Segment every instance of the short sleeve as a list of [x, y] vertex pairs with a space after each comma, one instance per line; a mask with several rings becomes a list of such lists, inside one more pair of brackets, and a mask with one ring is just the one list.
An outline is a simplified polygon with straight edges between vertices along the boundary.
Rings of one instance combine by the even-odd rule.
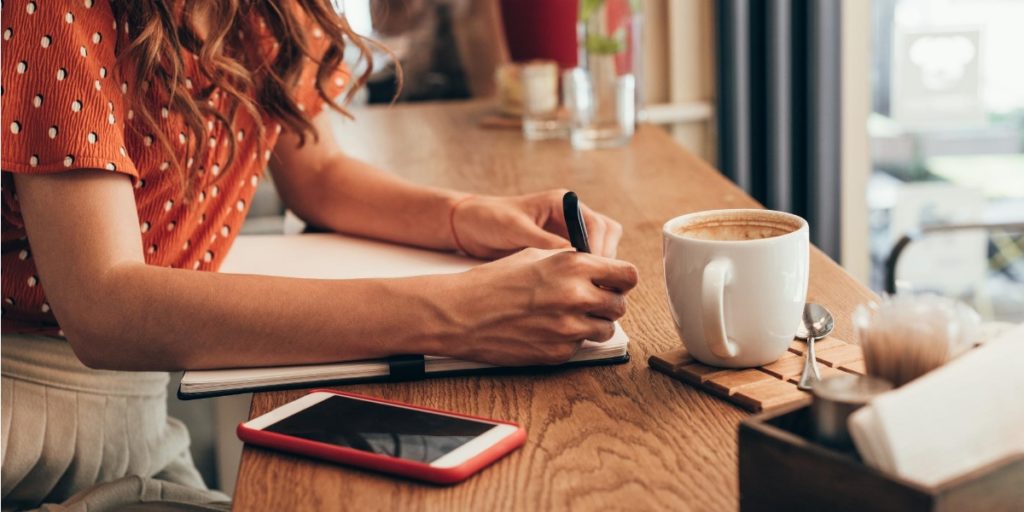
[[129, 84], [122, 82], [115, 70], [116, 27], [109, 3], [104, 0], [88, 0], [73, 2], [46, 2], [41, 1], [6, 1], [2, 8], [2, 107], [3, 149], [0, 169], [17, 173], [53, 173], [83, 168], [105, 169], [138, 178], [138, 172], [125, 147], [125, 123], [128, 113], [125, 93]]
[[[321, 112], [327, 106], [325, 101], [320, 95], [316, 85], [316, 79], [319, 66], [319, 60], [307, 59], [298, 84], [294, 93], [294, 99], [301, 110], [311, 119]], [[350, 74], [347, 66], [342, 65], [332, 73], [324, 85], [324, 89], [330, 99], [338, 100], [349, 84]], [[312, 50], [320, 54], [327, 50], [328, 43], [323, 32], [319, 27], [312, 27], [310, 33]]]

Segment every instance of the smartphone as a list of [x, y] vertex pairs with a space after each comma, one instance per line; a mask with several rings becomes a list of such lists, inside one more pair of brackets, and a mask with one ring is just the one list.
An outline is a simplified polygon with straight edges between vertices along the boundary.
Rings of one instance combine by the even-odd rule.
[[372, 470], [440, 484], [452, 484], [462, 481], [523, 444], [526, 436], [522, 428], [512, 423], [441, 411], [352, 393], [329, 390], [315, 390], [302, 397], [239, 425], [237, 431], [238, 437], [247, 443]]

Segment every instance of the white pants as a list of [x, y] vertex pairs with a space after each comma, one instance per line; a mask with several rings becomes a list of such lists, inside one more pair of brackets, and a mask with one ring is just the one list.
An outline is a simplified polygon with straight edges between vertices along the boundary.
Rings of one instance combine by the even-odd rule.
[[2, 475], [2, 501], [4, 510], [42, 507], [46, 510], [186, 510], [224, 510], [230, 506], [227, 496], [207, 489], [191, 458], [187, 428], [178, 420], [167, 417], [166, 390], [168, 375], [162, 372], [119, 372], [88, 369], [77, 359], [65, 339], [44, 336], [4, 335], [2, 342]]

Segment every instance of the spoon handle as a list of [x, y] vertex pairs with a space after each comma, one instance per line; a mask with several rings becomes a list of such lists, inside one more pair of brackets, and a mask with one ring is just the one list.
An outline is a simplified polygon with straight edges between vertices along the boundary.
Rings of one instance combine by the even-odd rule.
[[805, 357], [804, 366], [800, 380], [798, 384], [798, 389], [807, 391], [813, 388], [813, 384], [821, 379], [816, 360], [814, 346], [815, 338], [810, 336], [806, 339], [807, 347]]

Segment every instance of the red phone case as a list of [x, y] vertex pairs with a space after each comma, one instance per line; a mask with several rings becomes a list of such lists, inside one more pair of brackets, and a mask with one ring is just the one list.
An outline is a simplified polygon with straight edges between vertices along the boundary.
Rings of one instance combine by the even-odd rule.
[[515, 432], [462, 464], [452, 468], [437, 468], [425, 463], [318, 442], [263, 430], [250, 429], [240, 422], [236, 431], [238, 437], [244, 442], [265, 447], [372, 470], [440, 484], [454, 484], [462, 481], [524, 444], [526, 437], [525, 429], [514, 423], [439, 410], [350, 392], [343, 392], [327, 389], [314, 389], [309, 393], [324, 392], [425, 411], [492, 423], [516, 426]]

